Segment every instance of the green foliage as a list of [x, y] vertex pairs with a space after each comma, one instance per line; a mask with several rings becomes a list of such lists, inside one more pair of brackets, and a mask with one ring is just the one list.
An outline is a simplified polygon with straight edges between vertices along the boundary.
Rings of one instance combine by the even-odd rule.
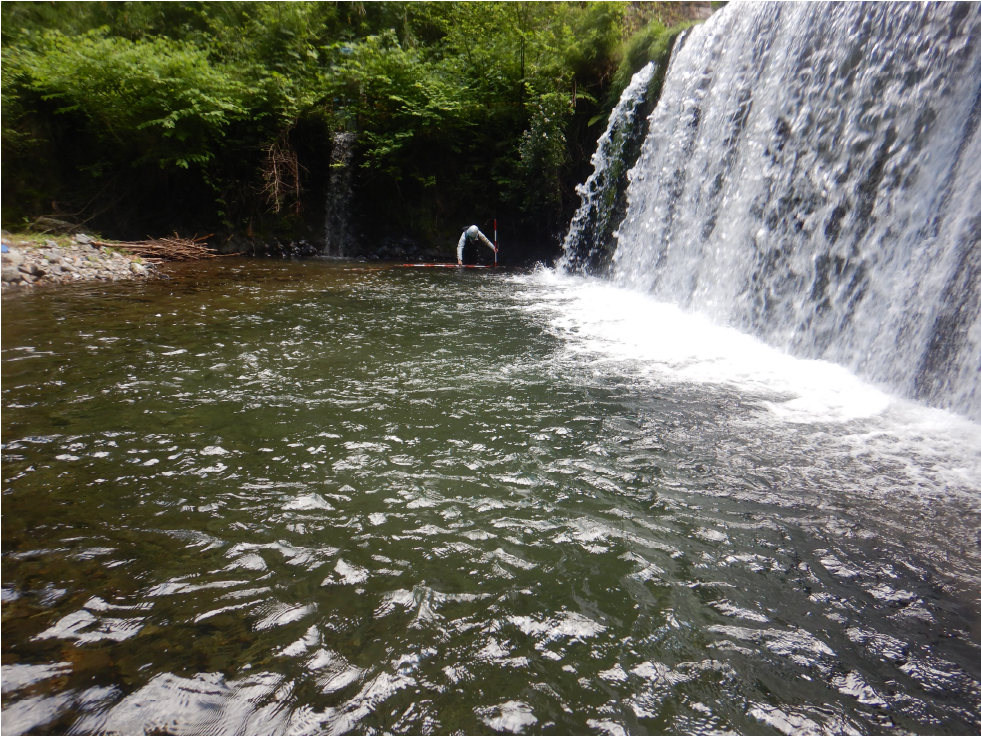
[[[76, 113], [85, 117], [111, 159], [136, 165], [152, 162], [162, 167], [202, 165], [214, 158], [216, 145], [231, 121], [244, 115], [245, 86], [211, 64], [205, 51], [161, 37], [136, 41], [108, 36], [104, 28], [73, 37], [52, 30], [32, 39], [32, 44], [4, 49], [4, 85], [35, 93], [44, 101], [54, 101], [54, 114]], [[100, 160], [99, 168], [109, 164]]]
[[337, 99], [358, 118], [358, 127], [363, 131], [364, 167], [383, 172], [397, 182], [412, 172], [413, 162], [407, 159], [407, 148], [412, 140], [441, 137], [453, 131], [470, 127], [479, 111], [467, 91], [460, 88], [458, 78], [444, 65], [424, 60], [416, 49], [403, 49], [392, 30], [378, 36], [371, 36], [355, 46], [335, 46], [331, 50], [339, 54], [338, 65], [331, 78]]
[[518, 186], [512, 186], [512, 195], [521, 197], [518, 203], [521, 210], [528, 212], [553, 212], [561, 208], [562, 196], [560, 177], [568, 158], [565, 134], [566, 123], [571, 114], [571, 108], [568, 97], [563, 93], [547, 93], [538, 96], [532, 105], [533, 111], [528, 129], [523, 133], [519, 148], [520, 156]]
[[[331, 132], [357, 130], [358, 199], [376, 223], [388, 221], [431, 240], [443, 240], [461, 224], [501, 214], [537, 232], [553, 232], [575, 203], [574, 184], [581, 178], [595, 139], [585, 121], [606, 111], [596, 103], [634, 67], [644, 59], [669, 53], [671, 32], [650, 26], [632, 40], [618, 69], [627, 2], [336, 2], [179, 2], [47, 3], [2, 3], [4, 198], [37, 215], [44, 201], [70, 200], [82, 211], [145, 216], [146, 207], [174, 200], [172, 219], [213, 221], [244, 228], [297, 216], [305, 198], [317, 213], [328, 181]], [[271, 156], [294, 164], [287, 208], [282, 189], [268, 197]], [[80, 171], [94, 183], [79, 196]]]
[[655, 96], [659, 93], [660, 86], [663, 80], [674, 44], [678, 36], [694, 23], [684, 22], [668, 28], [659, 19], [654, 19], [628, 39], [624, 45], [622, 59], [613, 77], [609, 92], [608, 105], [611, 109], [630, 82], [631, 77], [648, 63], [654, 61], [657, 65], [657, 72], [649, 87]]

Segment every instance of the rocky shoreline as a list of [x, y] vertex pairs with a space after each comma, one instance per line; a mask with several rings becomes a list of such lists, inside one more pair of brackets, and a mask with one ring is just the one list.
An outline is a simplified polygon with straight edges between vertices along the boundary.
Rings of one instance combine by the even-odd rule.
[[127, 279], [145, 279], [150, 275], [153, 265], [138, 257], [114, 249], [96, 246], [94, 239], [84, 234], [76, 235], [69, 238], [50, 239], [39, 242], [19, 239], [5, 233], [2, 238], [2, 288], [30, 288], [47, 284], [63, 284], [84, 281], [115, 281]]

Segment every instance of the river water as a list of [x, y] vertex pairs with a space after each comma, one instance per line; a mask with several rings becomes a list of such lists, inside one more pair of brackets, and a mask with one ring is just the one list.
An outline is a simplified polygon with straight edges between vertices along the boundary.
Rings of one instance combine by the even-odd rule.
[[792, 358], [748, 337], [610, 284], [554, 274], [385, 268], [342, 262], [231, 261], [173, 269], [171, 280], [38, 290], [3, 297], [3, 733], [156, 734], [832, 734], [976, 734], [981, 728], [981, 427], [959, 416], [891, 397], [832, 364]]

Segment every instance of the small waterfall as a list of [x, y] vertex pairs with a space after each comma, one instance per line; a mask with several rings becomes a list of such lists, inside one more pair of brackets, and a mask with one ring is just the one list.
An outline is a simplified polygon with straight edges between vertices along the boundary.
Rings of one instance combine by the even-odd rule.
[[353, 197], [353, 171], [351, 165], [357, 134], [353, 132], [336, 132], [332, 137], [332, 151], [330, 161], [330, 173], [326, 212], [325, 235], [326, 248], [325, 255], [344, 257], [353, 255], [355, 250], [355, 242], [350, 223], [350, 209]]
[[581, 199], [581, 205], [572, 219], [569, 230], [563, 242], [563, 253], [557, 265], [566, 270], [578, 273], [602, 273], [607, 270], [615, 247], [614, 233], [626, 213], [627, 172], [634, 164], [647, 131], [646, 121], [651, 108], [646, 99], [648, 86], [656, 71], [656, 66], [652, 61], [634, 75], [610, 116], [607, 128], [597, 142], [597, 148], [591, 158], [594, 170], [585, 183], [576, 187]]
[[[627, 215], [620, 227], [612, 268], [614, 280], [749, 332], [796, 355], [834, 361], [901, 394], [981, 420], [981, 119], [981, 4], [761, 3], [729, 5], [694, 31], [673, 57], [638, 161], [630, 173]], [[605, 154], [597, 153], [597, 175]]]

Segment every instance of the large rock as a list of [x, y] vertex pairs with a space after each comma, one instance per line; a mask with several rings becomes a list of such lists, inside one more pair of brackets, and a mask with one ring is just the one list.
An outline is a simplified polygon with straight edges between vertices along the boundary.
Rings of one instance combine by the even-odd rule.
[[23, 275], [16, 267], [10, 266], [4, 266], [2, 269], [2, 280], [6, 282], [15, 283], [20, 281]]
[[16, 267], [23, 263], [24, 259], [24, 256], [22, 252], [16, 248], [10, 247], [7, 253], [2, 254], [2, 262], [4, 266], [9, 266]]
[[37, 218], [31, 225], [30, 229], [36, 232], [47, 232], [68, 233], [75, 229], [76, 225], [51, 217], [42, 216]]

